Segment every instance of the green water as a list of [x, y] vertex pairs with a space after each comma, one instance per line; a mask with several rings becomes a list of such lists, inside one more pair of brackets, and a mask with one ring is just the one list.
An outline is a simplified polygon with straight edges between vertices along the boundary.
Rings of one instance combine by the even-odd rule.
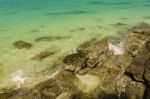
[[[0, 79], [0, 88], [16, 85], [17, 86], [28, 86], [33, 85], [41, 81], [45, 80], [49, 78], [58, 71], [58, 66], [52, 65], [61, 61], [61, 57], [65, 56], [67, 54], [72, 51], [80, 44], [94, 37], [100, 39], [106, 36], [116, 35], [118, 31], [122, 31], [138, 23], [143, 22], [150, 23], [150, 0], [88, 0], [0, 0]], [[35, 61], [30, 58], [35, 55], [48, 49], [51, 50], [57, 50], [57, 53], [43, 60], [39, 61]], [[33, 47], [30, 49], [18, 49], [13, 46], [12, 43], [18, 40], [23, 40], [32, 43]], [[35, 42], [35, 39], [44, 36], [70, 36], [71, 38], [53, 41], [49, 41]], [[124, 26], [116, 26], [112, 24], [123, 23], [128, 24]], [[20, 80], [16, 81], [15, 78]]]

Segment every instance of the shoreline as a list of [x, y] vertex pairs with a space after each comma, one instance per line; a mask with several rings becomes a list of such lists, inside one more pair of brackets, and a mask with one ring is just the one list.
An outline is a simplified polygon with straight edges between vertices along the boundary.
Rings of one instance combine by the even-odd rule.
[[68, 55], [64, 57], [62, 65], [63, 70], [61, 71], [53, 77], [46, 81], [40, 83], [30, 89], [26, 88], [22, 88], [1, 94], [0, 92], [0, 98], [5, 99], [63, 99], [119, 99], [149, 99], [150, 95], [149, 94], [150, 78], [149, 74], [150, 68], [149, 70], [150, 49], [150, 26], [145, 23], [141, 23], [127, 31], [126, 38], [123, 43], [119, 43], [123, 41], [116, 39], [111, 40], [107, 39], [107, 38], [101, 41], [94, 40], [88, 41], [81, 45], [77, 48], [77, 52]]

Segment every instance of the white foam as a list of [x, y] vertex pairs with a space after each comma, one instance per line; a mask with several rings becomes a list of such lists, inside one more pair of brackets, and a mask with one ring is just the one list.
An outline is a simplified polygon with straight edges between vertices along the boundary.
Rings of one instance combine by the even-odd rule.
[[25, 80], [27, 80], [27, 76], [26, 78], [21, 70], [19, 70], [15, 72], [12, 74], [12, 81], [15, 82], [18, 87], [22, 86], [20, 85], [23, 84], [25, 83]]
[[54, 77], [59, 73], [60, 73], [60, 70], [57, 71], [51, 75], [46, 75], [45, 77], [48, 79], [50, 79]]
[[108, 42], [108, 47], [110, 51], [113, 51], [114, 55], [120, 55], [124, 54], [123, 42], [119, 42], [121, 43], [115, 45], [110, 42]]
[[77, 48], [73, 48], [69, 53], [69, 54], [73, 54], [77, 53]]

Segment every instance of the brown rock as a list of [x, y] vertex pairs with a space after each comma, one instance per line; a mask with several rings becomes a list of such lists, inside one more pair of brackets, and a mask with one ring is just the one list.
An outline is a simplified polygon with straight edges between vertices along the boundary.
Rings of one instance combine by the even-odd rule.
[[150, 38], [146, 43], [146, 46], [149, 50], [150, 48]]
[[92, 58], [88, 59], [86, 64], [87, 64], [88, 67], [92, 68], [96, 67], [99, 63], [99, 59], [96, 57], [97, 58]]
[[87, 73], [92, 69], [87, 67], [86, 68], [79, 70], [78, 74], [81, 75], [83, 75]]
[[74, 72], [76, 67], [72, 65], [65, 65], [64, 68], [66, 71]]
[[145, 86], [140, 83], [133, 82], [135, 83], [131, 84], [131, 82], [128, 86], [127, 85], [125, 89], [126, 91], [127, 96], [128, 94], [128, 99], [143, 99], [144, 94]]
[[84, 68], [85, 66], [84, 62], [85, 60], [85, 56], [78, 53], [76, 54], [71, 54], [66, 56], [63, 61], [64, 63], [64, 64], [69, 65], [80, 66], [78, 67]]
[[150, 55], [146, 62], [145, 66], [144, 79], [145, 79], [147, 84], [150, 85]]

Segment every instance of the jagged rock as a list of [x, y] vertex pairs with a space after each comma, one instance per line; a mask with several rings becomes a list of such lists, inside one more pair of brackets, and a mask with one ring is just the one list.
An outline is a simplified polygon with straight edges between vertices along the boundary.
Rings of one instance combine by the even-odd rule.
[[149, 50], [150, 48], [150, 41], [149, 39], [146, 43], [146, 46]]
[[79, 67], [79, 66], [75, 68], [75, 73], [78, 73], [82, 68], [83, 67]]
[[128, 97], [128, 99], [143, 99], [145, 87], [143, 84], [138, 83], [134, 82], [133, 85], [131, 82], [127, 87], [126, 85], [125, 91], [126, 89], [126, 93]]
[[90, 71], [92, 69], [87, 67], [86, 68], [79, 70], [78, 73], [79, 75], [83, 75]]
[[150, 86], [147, 86], [145, 90], [144, 96], [143, 99], [150, 99]]
[[32, 57], [31, 59], [36, 60], [41, 60], [46, 58], [50, 56], [55, 54], [57, 52], [51, 51], [46, 51], [48, 50], [41, 52], [38, 54]]
[[28, 49], [32, 47], [32, 44], [25, 41], [19, 40], [20, 41], [15, 41], [13, 44], [13, 46], [19, 49], [23, 49], [24, 48]]
[[57, 85], [55, 84], [56, 85], [47, 86], [46, 85], [44, 89], [43, 87], [40, 91], [42, 98], [50, 99], [54, 99], [59, 95], [61, 94], [61, 91]]
[[75, 66], [71, 65], [65, 65], [64, 68], [66, 71], [74, 72], [75, 70]]
[[84, 63], [86, 59], [85, 60], [85, 55], [78, 53], [76, 54], [72, 54], [68, 55], [64, 58], [63, 63], [67, 65], [72, 65], [76, 67], [81, 67], [82, 68], [86, 67], [85, 63]]
[[60, 94], [56, 99], [71, 99], [71, 95], [72, 97], [71, 93], [67, 92], [64, 92]]
[[143, 82], [144, 81], [143, 77], [145, 68], [145, 64], [148, 59], [148, 54], [147, 56], [148, 50], [146, 49], [141, 49], [141, 50], [133, 60], [129, 67], [126, 71], [126, 73], [132, 76], [134, 80], [138, 81], [142, 81]]
[[149, 53], [149, 58], [147, 60], [145, 65], [144, 78], [146, 80], [146, 84], [150, 85], [150, 55]]
[[97, 56], [96, 58], [92, 58], [87, 60], [87, 63], [86, 63], [88, 67], [93, 68], [99, 64], [99, 58]]

